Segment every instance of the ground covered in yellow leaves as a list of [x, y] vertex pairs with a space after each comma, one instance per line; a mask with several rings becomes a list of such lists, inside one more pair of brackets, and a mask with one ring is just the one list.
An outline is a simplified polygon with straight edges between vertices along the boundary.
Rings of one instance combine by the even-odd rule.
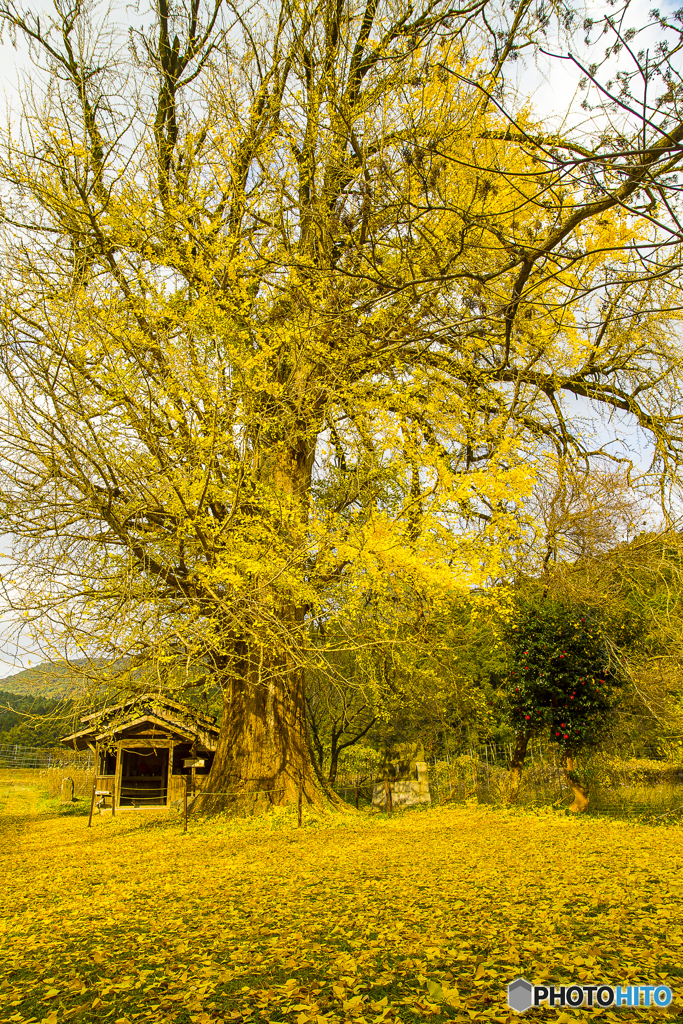
[[535, 981], [669, 984], [675, 1000], [667, 1009], [589, 1011], [531, 1010], [532, 1019], [565, 1020], [595, 1016], [618, 1021], [683, 1019], [683, 907], [682, 902], [683, 828], [570, 818], [551, 811], [536, 813], [469, 807], [408, 812], [390, 818], [353, 812], [305, 822], [301, 830], [287, 811], [262, 820], [191, 821], [187, 836], [177, 816], [139, 811], [97, 817], [89, 831], [86, 816], [65, 817], [23, 801], [17, 788], [1, 814], [2, 958], [0, 1021], [95, 1021], [190, 1024], [257, 1022], [378, 1024], [422, 1020], [509, 1021], [505, 986], [519, 974]]

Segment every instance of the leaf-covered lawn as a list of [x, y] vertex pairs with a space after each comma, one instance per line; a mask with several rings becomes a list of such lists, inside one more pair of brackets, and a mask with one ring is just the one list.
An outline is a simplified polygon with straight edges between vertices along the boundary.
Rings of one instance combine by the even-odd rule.
[[681, 870], [683, 830], [677, 826], [652, 827], [609, 821], [469, 807], [411, 812], [392, 819], [355, 814], [306, 821], [301, 831], [286, 811], [265, 821], [193, 822], [184, 837], [178, 818], [138, 811], [98, 817], [89, 831], [86, 818], [2, 814], [3, 974], [0, 990], [0, 1021], [100, 1020], [207, 1024], [211, 1021], [336, 1022], [411, 1022], [440, 1014], [439, 1019], [507, 1021], [506, 984], [520, 973], [533, 980], [663, 983], [674, 987], [674, 1004], [665, 1010], [532, 1011], [532, 1019], [570, 1020], [591, 1014], [609, 1020], [674, 1020], [683, 1010]]

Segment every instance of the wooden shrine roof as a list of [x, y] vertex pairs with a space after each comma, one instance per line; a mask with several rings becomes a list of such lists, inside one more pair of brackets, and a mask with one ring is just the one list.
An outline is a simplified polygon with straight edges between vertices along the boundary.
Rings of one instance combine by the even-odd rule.
[[215, 750], [219, 732], [214, 718], [171, 699], [157, 694], [143, 694], [84, 716], [80, 720], [84, 727], [70, 735], [62, 738], [61, 742], [77, 750], [92, 748], [98, 743], [123, 739], [133, 739], [141, 736], [173, 739], [179, 742], [192, 742], [208, 750]]

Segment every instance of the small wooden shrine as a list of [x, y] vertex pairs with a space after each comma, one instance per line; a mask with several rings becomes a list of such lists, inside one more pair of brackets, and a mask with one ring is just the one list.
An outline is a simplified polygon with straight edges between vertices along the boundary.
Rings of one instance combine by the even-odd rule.
[[109, 793], [115, 809], [130, 807], [149, 808], [169, 807], [183, 799], [186, 786], [191, 779], [192, 789], [200, 788], [212, 764], [219, 733], [215, 718], [201, 713], [178, 702], [156, 694], [143, 694], [81, 718], [83, 728], [60, 741], [77, 751], [92, 750], [96, 756], [96, 772], [95, 789], [101, 793]]

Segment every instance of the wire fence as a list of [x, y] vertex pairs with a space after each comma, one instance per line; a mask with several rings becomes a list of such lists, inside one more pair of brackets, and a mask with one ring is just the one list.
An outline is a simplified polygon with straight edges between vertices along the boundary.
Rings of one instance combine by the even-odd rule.
[[[474, 798], [479, 802], [490, 803], [504, 802], [507, 797], [512, 745], [485, 744], [458, 755], [447, 754], [443, 759], [433, 759], [429, 764], [430, 790], [436, 803], [441, 803], [449, 800], [464, 801]], [[571, 794], [558, 750], [544, 746], [540, 743], [529, 743], [518, 798], [519, 803], [541, 805], [560, 802]]]
[[94, 769], [95, 763], [94, 754], [90, 751], [82, 753], [58, 748], [49, 749], [43, 748], [33, 748], [15, 744], [0, 744], [0, 768], [10, 769], [27, 768], [36, 769], [59, 768], [68, 768], [89, 771]]
[[[644, 815], [658, 817], [683, 816], [683, 763], [654, 759], [619, 758], [609, 751], [597, 750], [581, 758], [576, 768], [590, 795], [590, 811], [597, 813], [630, 817]], [[459, 752], [429, 758], [426, 762], [429, 785], [429, 802], [433, 805], [474, 800], [479, 803], [500, 804], [508, 802], [512, 745], [488, 743]], [[534, 740], [528, 747], [516, 803], [528, 806], [568, 805], [575, 799], [564, 770], [561, 753], [557, 747]], [[374, 760], [355, 766], [353, 771], [340, 772], [332, 788], [342, 800], [360, 808], [372, 805], [385, 808], [385, 775]]]
[[[590, 793], [590, 811], [622, 816], [683, 817], [683, 763], [657, 759], [620, 758], [611, 751], [597, 750], [580, 760], [578, 770]], [[512, 744], [487, 744], [427, 759], [428, 793], [427, 800], [433, 805], [474, 800], [480, 803], [499, 804], [507, 801]], [[45, 774], [52, 795], [58, 795], [63, 772], [72, 773], [80, 796], [89, 796], [95, 764], [94, 754], [89, 751], [82, 753], [61, 749], [31, 748], [16, 744], [0, 744], [0, 769], [36, 769]], [[516, 803], [534, 806], [570, 804], [573, 798], [562, 764], [560, 750], [535, 739], [529, 744]], [[386, 808], [391, 799], [385, 788], [385, 775], [376, 756], [342, 768], [332, 786], [337, 795], [347, 803], [360, 809], [371, 806]], [[118, 796], [122, 807], [163, 806], [167, 804], [167, 789], [164, 782], [143, 793], [141, 787], [124, 783]], [[245, 797], [243, 792], [226, 793], [207, 791], [199, 783], [190, 797]], [[391, 784], [395, 794], [400, 787], [400, 781]], [[425, 802], [423, 795], [414, 802]]]

